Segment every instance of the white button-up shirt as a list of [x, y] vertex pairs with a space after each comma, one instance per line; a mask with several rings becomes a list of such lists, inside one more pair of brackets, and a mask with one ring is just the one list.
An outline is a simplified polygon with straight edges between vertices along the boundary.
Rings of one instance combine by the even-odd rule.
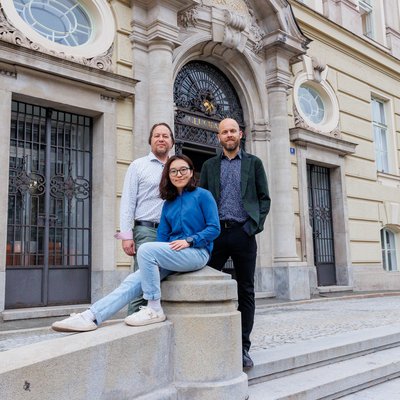
[[142, 220], [146, 221], [159, 222], [164, 201], [160, 198], [159, 191], [159, 186], [164, 165], [151, 151], [147, 156], [138, 159], [132, 162], [129, 167], [125, 176], [120, 208], [120, 232], [115, 235], [116, 238], [126, 240], [133, 238], [132, 230], [135, 220]]

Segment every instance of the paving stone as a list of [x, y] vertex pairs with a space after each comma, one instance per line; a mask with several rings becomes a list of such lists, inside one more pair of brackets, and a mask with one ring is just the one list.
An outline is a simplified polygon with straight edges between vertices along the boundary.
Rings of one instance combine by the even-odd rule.
[[336, 298], [323, 301], [311, 301], [299, 304], [279, 305], [260, 308], [257, 310], [252, 337], [252, 352], [263, 349], [271, 348], [290, 343], [296, 343], [326, 336], [369, 328], [391, 325], [400, 321], [400, 296], [384, 296], [371, 298]]

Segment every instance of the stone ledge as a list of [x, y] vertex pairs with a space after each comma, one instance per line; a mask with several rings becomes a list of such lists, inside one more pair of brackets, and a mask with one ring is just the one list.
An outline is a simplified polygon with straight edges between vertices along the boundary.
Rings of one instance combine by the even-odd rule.
[[75, 312], [81, 312], [87, 309], [91, 305], [87, 304], [83, 304], [79, 305], [55, 306], [50, 307], [46, 307], [24, 308], [20, 309], [4, 310], [1, 314], [4, 321], [9, 321], [27, 319], [39, 318], [56, 317], [61, 316], [68, 315]]

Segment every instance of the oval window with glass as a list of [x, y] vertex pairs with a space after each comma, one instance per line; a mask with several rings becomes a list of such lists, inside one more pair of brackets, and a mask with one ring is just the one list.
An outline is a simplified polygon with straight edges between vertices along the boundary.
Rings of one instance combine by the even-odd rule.
[[325, 112], [325, 108], [323, 100], [320, 94], [312, 87], [306, 84], [302, 84], [299, 89], [298, 94], [299, 102], [301, 110], [305, 117], [309, 120], [315, 124], [319, 124], [324, 120]]
[[320, 132], [332, 132], [338, 127], [339, 121], [339, 106], [335, 92], [326, 80], [317, 81], [309, 79], [309, 76], [305, 73], [301, 73], [296, 77], [294, 85], [294, 106], [300, 117], [304, 122], [303, 127], [310, 128]]
[[33, 29], [42, 36], [53, 42], [68, 46], [78, 46], [88, 42], [92, 32], [92, 24], [89, 15], [78, 1], [74, 0], [14, 0], [14, 5], [20, 17]]
[[90, 58], [104, 54], [111, 48], [115, 35], [115, 22], [108, 0], [1, 0], [2, 11], [13, 26], [35, 45], [31, 48], [41, 51], [44, 49], [54, 54], [70, 55], [76, 57]]

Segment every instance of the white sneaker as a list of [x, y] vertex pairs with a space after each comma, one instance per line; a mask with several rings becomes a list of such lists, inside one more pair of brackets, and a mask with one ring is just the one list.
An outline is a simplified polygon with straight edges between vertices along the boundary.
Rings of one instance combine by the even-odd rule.
[[52, 329], [56, 331], [65, 332], [84, 332], [91, 331], [97, 329], [97, 325], [92, 321], [85, 319], [80, 313], [76, 314], [74, 313], [69, 317], [61, 321], [58, 321], [52, 324]]
[[139, 311], [128, 316], [124, 320], [127, 325], [134, 326], [142, 326], [146, 325], [165, 321], [166, 317], [162, 309], [158, 312], [147, 306], [141, 306]]

